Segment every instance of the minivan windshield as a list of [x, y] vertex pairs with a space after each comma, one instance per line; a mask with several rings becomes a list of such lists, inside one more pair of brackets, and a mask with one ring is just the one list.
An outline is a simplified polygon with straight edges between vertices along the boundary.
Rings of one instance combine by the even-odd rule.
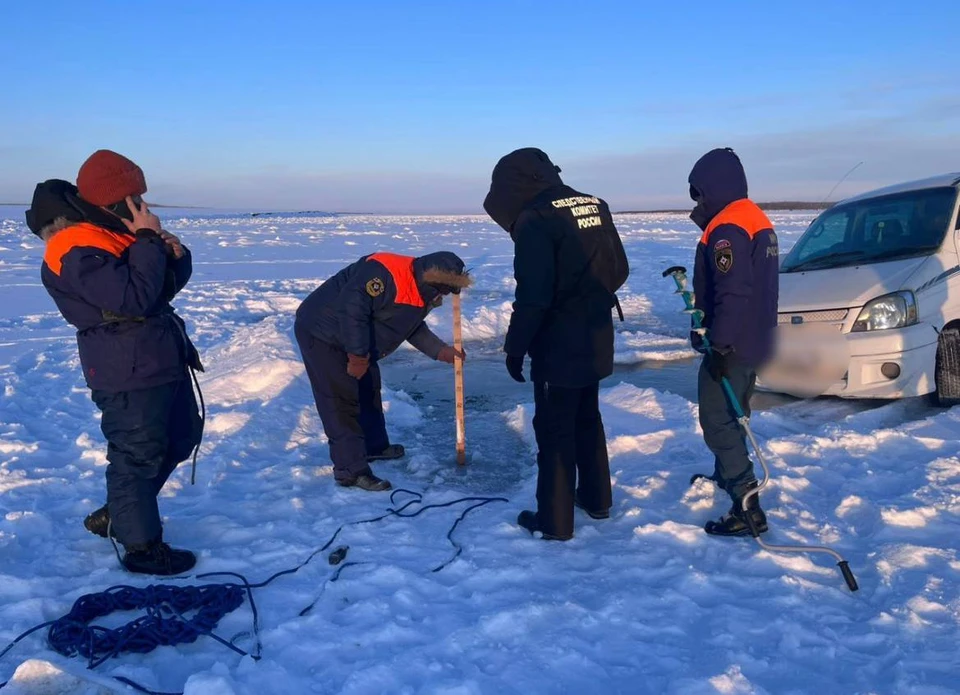
[[781, 272], [796, 272], [867, 264], [927, 255], [937, 250], [944, 240], [956, 204], [957, 191], [953, 186], [919, 190], [865, 199], [839, 205], [824, 211], [807, 229], [781, 264]]

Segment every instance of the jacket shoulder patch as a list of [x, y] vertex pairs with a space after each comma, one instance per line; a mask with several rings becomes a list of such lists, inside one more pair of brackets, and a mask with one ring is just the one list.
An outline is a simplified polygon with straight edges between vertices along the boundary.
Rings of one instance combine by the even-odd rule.
[[369, 280], [366, 284], [366, 291], [368, 295], [374, 298], [378, 297], [384, 293], [385, 289], [384, 282], [379, 277]]
[[[720, 240], [715, 247], [714, 252], [715, 263], [718, 270], [722, 273], [726, 273], [730, 271], [733, 265], [734, 259], [732, 246], [729, 241], [724, 240]], [[725, 241], [727, 245], [720, 246]]]

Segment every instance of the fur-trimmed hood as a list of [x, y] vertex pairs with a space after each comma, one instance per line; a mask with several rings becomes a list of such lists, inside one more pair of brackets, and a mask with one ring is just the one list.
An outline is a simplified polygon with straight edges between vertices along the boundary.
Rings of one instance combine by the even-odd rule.
[[80, 198], [76, 187], [67, 181], [56, 179], [51, 179], [38, 184], [35, 189], [31, 206], [25, 213], [27, 225], [34, 234], [46, 241], [58, 232], [76, 223], [87, 222], [109, 230], [125, 234], [130, 232], [118, 217]]
[[37, 235], [44, 241], [46, 242], [53, 238], [57, 233], [77, 224], [77, 222], [62, 216], [56, 218], [49, 224], [41, 228]]
[[444, 251], [416, 258], [414, 262], [414, 271], [417, 278], [418, 284], [429, 286], [443, 292], [459, 294], [461, 290], [471, 286], [472, 278], [465, 270], [463, 261], [453, 253]]

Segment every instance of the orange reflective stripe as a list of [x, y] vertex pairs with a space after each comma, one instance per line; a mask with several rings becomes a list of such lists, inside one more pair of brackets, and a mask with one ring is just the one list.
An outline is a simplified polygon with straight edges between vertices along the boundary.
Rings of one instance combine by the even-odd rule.
[[385, 267], [390, 274], [397, 289], [396, 303], [422, 308], [425, 304], [418, 288], [413, 268], [415, 258], [388, 253], [377, 253], [368, 257], [368, 261], [376, 261]]
[[701, 239], [701, 243], [707, 244], [711, 235], [716, 228], [725, 224], [733, 224], [743, 229], [752, 240], [759, 232], [766, 230], [773, 230], [773, 225], [767, 216], [755, 203], [748, 199], [741, 199], [730, 204], [714, 217], [706, 229]]
[[59, 276], [62, 269], [62, 258], [74, 248], [83, 247], [91, 247], [105, 251], [118, 258], [136, 240], [132, 235], [116, 233], [88, 223], [79, 223], [62, 230], [54, 235], [47, 243], [44, 259], [45, 263], [55, 275]]

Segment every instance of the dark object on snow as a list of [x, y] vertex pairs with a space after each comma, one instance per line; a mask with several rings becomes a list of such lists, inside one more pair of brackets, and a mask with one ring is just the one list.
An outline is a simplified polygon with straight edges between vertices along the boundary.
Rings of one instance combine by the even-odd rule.
[[91, 533], [106, 539], [111, 536], [110, 519], [108, 505], [105, 505], [86, 516], [83, 523], [86, 529]]
[[396, 444], [391, 444], [377, 453], [367, 454], [367, 461], [396, 460], [403, 458], [405, 455], [405, 449], [402, 445]]
[[172, 548], [158, 539], [142, 545], [128, 546], [122, 560], [122, 564], [127, 571], [134, 573], [161, 576], [174, 576], [182, 574], [192, 569], [196, 563], [196, 556], [189, 551]]
[[391, 490], [392, 486], [389, 481], [379, 478], [369, 468], [352, 478], [337, 478], [337, 485], [344, 487], [356, 487], [365, 491], [378, 492]]
[[[707, 534], [718, 536], [757, 536], [768, 531], [766, 516], [759, 504], [759, 494], [754, 494], [748, 500], [744, 511], [741, 499], [735, 499], [729, 512], [717, 521], [708, 521], [704, 528]], [[755, 482], [750, 486], [751, 490], [756, 489], [759, 485]]]
[[331, 552], [328, 558], [328, 563], [331, 565], [338, 565], [346, 558], [349, 548], [348, 546], [339, 546], [338, 548]]
[[517, 522], [519, 526], [525, 529], [532, 534], [540, 532], [542, 540], [547, 540], [566, 541], [572, 539], [573, 535], [571, 534], [563, 536], [545, 532], [539, 520], [537, 512], [527, 510], [523, 510], [518, 516]]
[[201, 439], [202, 424], [191, 382], [187, 377], [178, 381], [146, 389], [116, 393], [94, 390], [91, 396], [102, 413], [101, 429], [108, 443], [107, 458], [110, 464], [106, 470], [108, 514], [114, 536], [126, 547], [147, 544], [162, 533], [157, 497], [167, 480], [179, 463], [188, 459]]
[[[704, 230], [697, 248], [694, 272], [695, 306], [703, 312], [703, 327], [709, 330], [711, 343], [722, 352], [735, 351], [742, 361], [756, 370], [772, 356], [777, 319], [779, 270], [778, 241], [772, 224], [763, 212], [749, 199], [745, 173], [737, 155], [731, 149], [715, 149], [703, 156], [694, 166], [689, 178], [691, 196], [697, 204], [690, 218]], [[699, 349], [699, 336], [693, 336], [693, 346]]]

